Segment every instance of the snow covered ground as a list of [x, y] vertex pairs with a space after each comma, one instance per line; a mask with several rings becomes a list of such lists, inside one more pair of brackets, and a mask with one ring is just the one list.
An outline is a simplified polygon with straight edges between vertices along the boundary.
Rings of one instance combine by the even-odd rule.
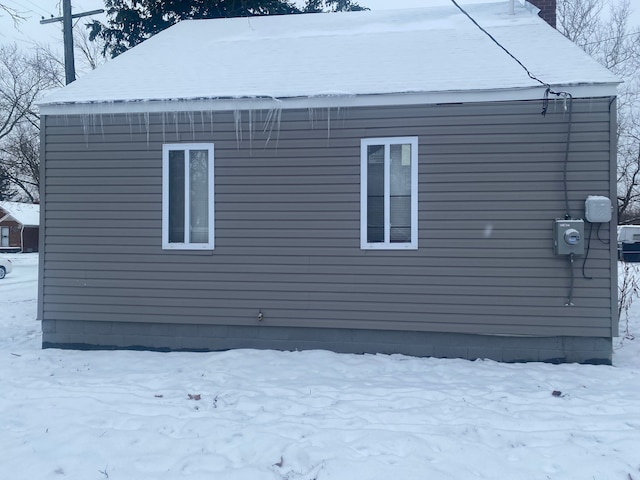
[[[221, 353], [87, 352], [40, 349], [41, 331], [36, 317], [37, 259], [35, 255], [13, 255], [15, 270], [0, 282], [0, 478], [10, 480], [70, 479], [151, 480], [184, 478], [226, 480], [298, 479], [302, 480], [509, 479], [537, 479], [640, 480], [640, 338], [616, 339], [615, 366], [524, 364], [502, 364], [491, 361], [424, 359], [395, 355], [342, 355], [324, 351], [290, 352], [239, 350]], [[637, 335], [640, 330], [640, 299], [630, 311], [630, 330]]]

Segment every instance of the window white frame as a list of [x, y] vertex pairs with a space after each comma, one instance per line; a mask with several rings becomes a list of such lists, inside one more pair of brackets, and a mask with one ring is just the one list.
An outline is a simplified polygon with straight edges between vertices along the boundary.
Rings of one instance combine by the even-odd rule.
[[[361, 139], [361, 249], [365, 250], [372, 249], [402, 250], [418, 248], [418, 137], [390, 137]], [[390, 194], [391, 174], [391, 158], [390, 151], [392, 145], [407, 145], [411, 147], [410, 159], [411, 163], [410, 178], [411, 187], [410, 200], [410, 216], [411, 220], [410, 241], [406, 242], [391, 242], [391, 224], [390, 219], [391, 205]], [[368, 150], [368, 146], [384, 146], [384, 242], [368, 242]]]
[[[162, 152], [162, 249], [190, 250], [213, 250], [215, 246], [214, 209], [214, 143], [185, 143], [183, 144], [164, 144]], [[191, 216], [190, 193], [190, 154], [192, 150], [207, 151], [207, 201], [208, 241], [204, 243], [191, 242], [189, 224]], [[170, 153], [174, 151], [184, 152], [184, 242], [170, 242], [169, 207], [170, 169], [169, 162]]]

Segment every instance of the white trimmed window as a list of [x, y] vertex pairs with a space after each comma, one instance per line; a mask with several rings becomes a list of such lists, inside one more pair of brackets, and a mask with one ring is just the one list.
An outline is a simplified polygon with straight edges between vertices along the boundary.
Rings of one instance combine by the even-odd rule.
[[370, 138], [361, 140], [361, 249], [417, 249], [418, 187], [418, 137], [394, 137], [390, 138]]
[[163, 144], [163, 184], [162, 239], [163, 249], [214, 249], [214, 144]]

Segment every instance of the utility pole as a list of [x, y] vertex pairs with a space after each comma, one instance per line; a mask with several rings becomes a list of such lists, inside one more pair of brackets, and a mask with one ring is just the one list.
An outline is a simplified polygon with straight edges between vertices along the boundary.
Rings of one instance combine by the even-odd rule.
[[73, 35], [73, 30], [72, 19], [97, 14], [103, 13], [104, 9], [90, 11], [77, 14], [72, 14], [71, 0], [63, 0], [63, 15], [64, 16], [41, 20], [40, 23], [44, 24], [56, 22], [63, 22], [63, 28], [64, 53], [65, 73], [65, 77], [66, 85], [74, 81], [75, 81], [75, 65], [74, 58]]

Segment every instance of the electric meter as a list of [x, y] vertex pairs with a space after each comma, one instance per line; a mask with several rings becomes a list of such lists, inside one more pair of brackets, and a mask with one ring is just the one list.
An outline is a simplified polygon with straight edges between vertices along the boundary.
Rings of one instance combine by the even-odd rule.
[[557, 255], [584, 254], [584, 222], [582, 219], [574, 220], [555, 219], [554, 224], [554, 253]]

